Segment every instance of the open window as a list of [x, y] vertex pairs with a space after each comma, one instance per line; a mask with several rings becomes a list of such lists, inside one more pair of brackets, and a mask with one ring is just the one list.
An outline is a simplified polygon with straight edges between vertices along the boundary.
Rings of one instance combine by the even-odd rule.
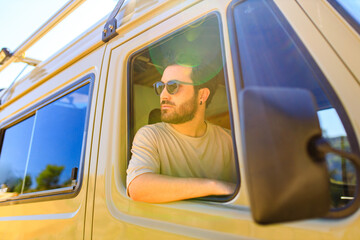
[[87, 122], [91, 96], [91, 82], [88, 77], [85, 82], [82, 80], [80, 85], [74, 86], [64, 92], [57, 94], [49, 99], [39, 104], [32, 110], [28, 111], [6, 125], [1, 130], [1, 135], [2, 141], [0, 159], [0, 182], [1, 186], [0, 199], [1, 201], [22, 199], [40, 196], [45, 196], [62, 193], [69, 193], [74, 192], [80, 187], [83, 157], [85, 148]]
[[[224, 72], [224, 66], [222, 44], [222, 34], [219, 19], [216, 14], [210, 14], [194, 22], [143, 48], [132, 55], [129, 60], [129, 117], [128, 121], [129, 125], [129, 158], [132, 157], [130, 152], [134, 136], [140, 128], [146, 125], [161, 122], [160, 98], [155, 93], [153, 86], [155, 82], [160, 81], [164, 70], [167, 66], [174, 65], [188, 66], [192, 67], [194, 72], [194, 68], [206, 68], [202, 75], [201, 79], [202, 83], [213, 82], [216, 86], [213, 97], [206, 109], [206, 121], [213, 124], [220, 126], [230, 133], [232, 129], [230, 105], [228, 100], [228, 96], [226, 78]], [[228, 175], [233, 174], [239, 188], [240, 182], [236, 153], [232, 153], [235, 158], [232, 168], [233, 172]], [[227, 201], [234, 196], [218, 198], [216, 200]], [[232, 136], [233, 142], [234, 147], [234, 139]]]

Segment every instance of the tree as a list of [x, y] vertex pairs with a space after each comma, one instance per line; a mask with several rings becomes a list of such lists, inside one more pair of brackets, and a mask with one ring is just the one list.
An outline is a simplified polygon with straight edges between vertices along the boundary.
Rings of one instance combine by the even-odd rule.
[[[28, 190], [32, 184], [32, 179], [30, 175], [26, 175], [25, 180], [24, 190], [23, 190], [24, 192]], [[18, 181], [17, 185], [14, 188], [13, 192], [21, 193], [23, 181], [23, 179], [19, 178]]]
[[40, 173], [36, 179], [37, 185], [37, 190], [45, 190], [58, 188], [58, 184], [60, 177], [61, 174], [64, 168], [64, 166], [49, 165], [47, 165], [45, 169]]

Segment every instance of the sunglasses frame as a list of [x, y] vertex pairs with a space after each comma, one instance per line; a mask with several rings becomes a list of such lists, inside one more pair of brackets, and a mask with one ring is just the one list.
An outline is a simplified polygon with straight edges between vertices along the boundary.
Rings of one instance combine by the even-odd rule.
[[[192, 86], [196, 85], [194, 83], [184, 82], [177, 80], [171, 80], [166, 83], [162, 82], [163, 81], [158, 81], [153, 84], [154, 90], [156, 94], [156, 95], [160, 96], [161, 92], [166, 88], [167, 92], [172, 95], [176, 94], [178, 92], [179, 86], [180, 85], [194, 85]], [[169, 91], [168, 86], [168, 84], [171, 82], [175, 82], [177, 85], [176, 89], [172, 92]], [[157, 86], [155, 86], [159, 83], [163, 84], [164, 88], [162, 89], [160, 93], [158, 93], [157, 88]]]

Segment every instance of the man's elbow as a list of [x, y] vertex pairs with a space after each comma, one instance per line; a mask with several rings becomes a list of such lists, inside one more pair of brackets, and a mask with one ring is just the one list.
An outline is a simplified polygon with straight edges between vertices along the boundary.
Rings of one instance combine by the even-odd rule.
[[141, 194], [138, 190], [137, 192], [137, 188], [131, 185], [130, 185], [128, 189], [129, 196], [132, 200], [137, 201], [143, 201], [142, 198]]
[[144, 192], [147, 190], [143, 188], [143, 183], [139, 177], [137, 177], [129, 184], [128, 188], [128, 192], [129, 196], [132, 200], [137, 201], [147, 202], [146, 199], [146, 193]]
[[133, 179], [130, 183], [128, 187], [128, 194], [131, 199], [135, 201], [145, 202], [150, 203], [158, 203], [167, 202], [170, 200], [164, 200], [158, 190], [155, 190], [157, 186], [156, 181], [154, 182], [153, 180], [155, 175], [151, 173], [147, 173], [140, 175]]

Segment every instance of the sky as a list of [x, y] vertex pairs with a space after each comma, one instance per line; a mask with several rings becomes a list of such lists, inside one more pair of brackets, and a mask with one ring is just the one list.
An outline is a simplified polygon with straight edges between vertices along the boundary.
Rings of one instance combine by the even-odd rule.
[[[0, 0], [0, 7], [1, 11], [0, 20], [0, 49], [5, 47], [10, 49], [11, 52], [16, 50], [18, 46], [22, 44], [26, 39], [63, 6], [69, 1], [67, 0]], [[118, 0], [86, 0], [81, 6], [72, 13], [26, 52], [26, 57], [34, 58], [42, 61], [48, 58], [85, 31], [113, 10]], [[7, 88], [24, 68], [26, 68], [18, 80], [34, 68], [23, 63], [13, 63], [0, 73], [0, 88]]]

